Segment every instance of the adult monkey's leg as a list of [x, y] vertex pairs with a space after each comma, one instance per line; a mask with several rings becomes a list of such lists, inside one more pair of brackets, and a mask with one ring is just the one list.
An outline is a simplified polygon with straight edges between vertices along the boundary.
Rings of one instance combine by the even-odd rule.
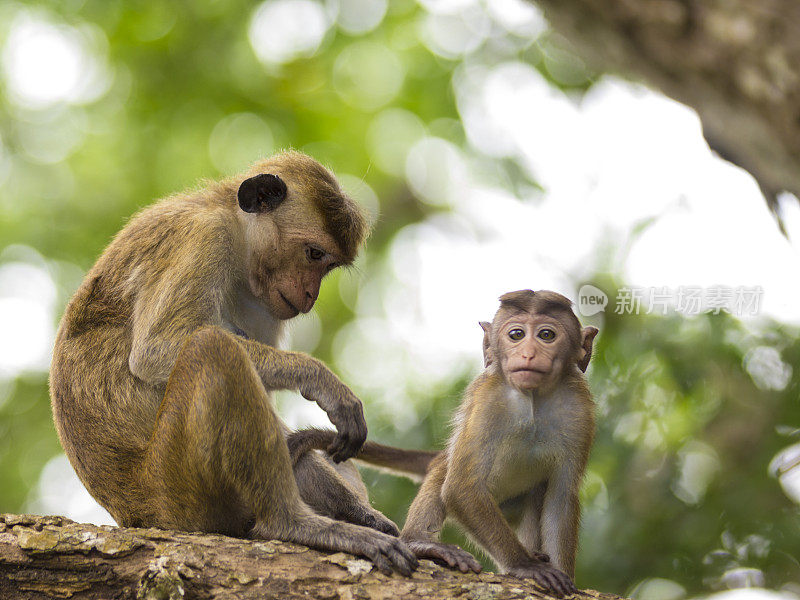
[[232, 336], [216, 328], [206, 328], [193, 333], [181, 350], [171, 373], [144, 464], [142, 483], [146, 493], [152, 496], [157, 524], [162, 527], [209, 531], [290, 541], [330, 551], [343, 551], [367, 556], [384, 572], [398, 571], [408, 575], [416, 565], [416, 559], [399, 540], [373, 530], [317, 515], [301, 500], [279, 419], [272, 408], [259, 376], [245, 351]]

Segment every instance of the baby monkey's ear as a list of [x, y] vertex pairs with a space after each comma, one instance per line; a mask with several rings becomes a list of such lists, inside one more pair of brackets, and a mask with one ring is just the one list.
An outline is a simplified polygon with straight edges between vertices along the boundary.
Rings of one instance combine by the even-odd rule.
[[483, 347], [484, 367], [490, 366], [492, 362], [492, 354], [490, 350], [491, 343], [490, 336], [491, 327], [491, 323], [484, 321], [480, 321], [479, 324], [484, 332], [483, 343]]
[[596, 327], [588, 326], [581, 329], [581, 348], [578, 356], [577, 365], [582, 372], [585, 372], [592, 356], [593, 341], [599, 331]]

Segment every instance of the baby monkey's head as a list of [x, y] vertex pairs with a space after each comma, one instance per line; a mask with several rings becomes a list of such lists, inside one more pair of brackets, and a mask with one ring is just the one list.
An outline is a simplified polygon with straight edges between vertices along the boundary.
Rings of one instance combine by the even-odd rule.
[[484, 357], [486, 365], [496, 365], [508, 383], [523, 392], [549, 392], [567, 375], [575, 372], [574, 366], [585, 372], [592, 354], [592, 343], [599, 330], [594, 327], [582, 327], [572, 309], [571, 302], [560, 294], [550, 291], [519, 290], [505, 294], [500, 297], [501, 304], [491, 323], [481, 322], [484, 333]]

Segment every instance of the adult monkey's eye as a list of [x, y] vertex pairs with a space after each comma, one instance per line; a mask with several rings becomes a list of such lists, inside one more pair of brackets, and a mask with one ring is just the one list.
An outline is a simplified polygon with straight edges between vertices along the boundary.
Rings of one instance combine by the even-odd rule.
[[538, 334], [539, 338], [545, 341], [551, 341], [555, 339], [556, 333], [552, 329], [546, 328], [541, 330]]
[[318, 261], [322, 259], [325, 253], [321, 250], [317, 248], [311, 247], [307, 247], [307, 255], [310, 260], [314, 261]]
[[508, 337], [513, 340], [518, 341], [525, 337], [525, 333], [522, 329], [516, 328], [508, 332]]

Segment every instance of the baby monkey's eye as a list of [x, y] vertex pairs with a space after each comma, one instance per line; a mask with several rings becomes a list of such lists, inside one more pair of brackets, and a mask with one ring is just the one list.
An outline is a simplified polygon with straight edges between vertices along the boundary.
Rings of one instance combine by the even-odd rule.
[[556, 334], [553, 330], [548, 328], [543, 328], [538, 334], [539, 338], [545, 341], [550, 341], [555, 340]]
[[321, 250], [317, 248], [311, 247], [307, 247], [307, 255], [310, 260], [314, 261], [318, 261], [322, 259], [325, 253]]
[[508, 337], [513, 340], [518, 341], [525, 337], [525, 333], [522, 329], [516, 328], [508, 332]]

